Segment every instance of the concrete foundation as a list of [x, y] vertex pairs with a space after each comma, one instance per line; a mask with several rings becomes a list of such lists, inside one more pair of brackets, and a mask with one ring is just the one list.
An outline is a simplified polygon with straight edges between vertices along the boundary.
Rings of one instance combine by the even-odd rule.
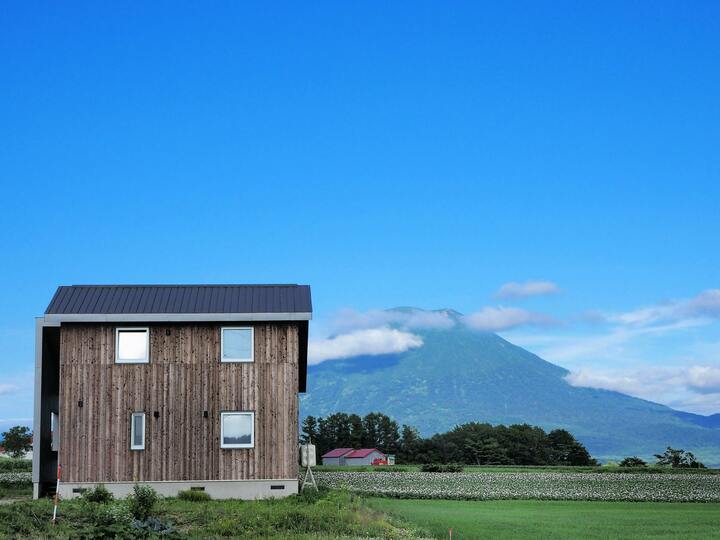
[[[244, 499], [249, 500], [271, 498], [281, 498], [298, 493], [298, 479], [282, 479], [278, 480], [224, 480], [202, 481], [171, 481], [137, 482], [143, 485], [149, 485], [162, 496], [175, 497], [179, 491], [191, 489], [199, 489], [205, 491], [214, 499]], [[65, 483], [61, 482], [59, 492], [62, 499], [69, 499], [80, 496], [84, 490], [91, 489], [100, 483]], [[124, 498], [133, 491], [134, 482], [103, 482], [102, 484], [117, 498]]]

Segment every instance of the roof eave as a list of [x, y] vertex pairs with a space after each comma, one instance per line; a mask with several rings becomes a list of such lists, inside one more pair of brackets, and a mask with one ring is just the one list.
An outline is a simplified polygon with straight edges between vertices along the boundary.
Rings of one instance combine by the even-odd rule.
[[209, 322], [232, 321], [308, 321], [312, 319], [312, 312], [279, 312], [275, 313], [152, 313], [112, 314], [104, 313], [90, 314], [50, 313], [44, 315], [44, 320], [50, 322], [68, 323], [99, 322]]

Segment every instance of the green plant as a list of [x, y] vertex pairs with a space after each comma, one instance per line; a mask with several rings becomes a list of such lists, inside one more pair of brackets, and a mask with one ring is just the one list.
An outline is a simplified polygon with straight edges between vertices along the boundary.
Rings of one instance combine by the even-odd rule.
[[198, 502], [207, 501], [211, 500], [211, 496], [207, 493], [205, 491], [188, 489], [181, 491], [177, 495], [179, 499], [187, 501]]
[[113, 494], [102, 484], [98, 484], [95, 488], [85, 491], [82, 496], [85, 501], [104, 504], [112, 502], [114, 498]]
[[159, 497], [157, 493], [151, 486], [136, 484], [133, 489], [133, 493], [128, 496], [127, 501], [130, 512], [136, 520], [144, 521], [148, 519]]
[[132, 527], [144, 536], [147, 535], [153, 537], [158, 536], [173, 537], [177, 536], [177, 530], [171, 522], [164, 522], [157, 518], [151, 517], [144, 521], [137, 520], [133, 520]]
[[645, 461], [635, 456], [631, 457], [627, 457], [622, 460], [619, 464], [620, 467], [644, 467], [647, 465]]
[[132, 517], [127, 504], [123, 501], [115, 501], [105, 504], [92, 503], [82, 498], [77, 514], [68, 516], [61, 516], [60, 520], [71, 519], [77, 523], [77, 538], [132, 538], [136, 536], [132, 531]]

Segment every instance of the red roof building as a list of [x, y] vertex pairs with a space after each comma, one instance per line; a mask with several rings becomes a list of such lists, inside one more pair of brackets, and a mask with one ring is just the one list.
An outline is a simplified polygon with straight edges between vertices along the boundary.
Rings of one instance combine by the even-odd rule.
[[321, 456], [323, 466], [324, 465], [345, 465], [344, 456], [353, 452], [354, 450], [351, 448], [337, 448], [326, 453]]

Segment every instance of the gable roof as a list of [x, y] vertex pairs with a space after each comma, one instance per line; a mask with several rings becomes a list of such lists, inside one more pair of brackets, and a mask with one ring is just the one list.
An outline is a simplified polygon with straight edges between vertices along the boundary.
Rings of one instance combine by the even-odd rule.
[[308, 285], [74, 285], [59, 287], [45, 312], [46, 315], [122, 315], [210, 314], [214, 315], [223, 314], [272, 314], [295, 315], [294, 319], [303, 319], [297, 315], [305, 315], [307, 321], [312, 311], [310, 289]]
[[330, 451], [321, 456], [321, 458], [338, 458], [350, 453], [353, 452], [353, 448], [337, 448]]
[[348, 454], [344, 456], [347, 459], [360, 458], [364, 458], [368, 456], [374, 452], [377, 452], [383, 455], [386, 455], [381, 452], [375, 448], [361, 449], [355, 450]]

